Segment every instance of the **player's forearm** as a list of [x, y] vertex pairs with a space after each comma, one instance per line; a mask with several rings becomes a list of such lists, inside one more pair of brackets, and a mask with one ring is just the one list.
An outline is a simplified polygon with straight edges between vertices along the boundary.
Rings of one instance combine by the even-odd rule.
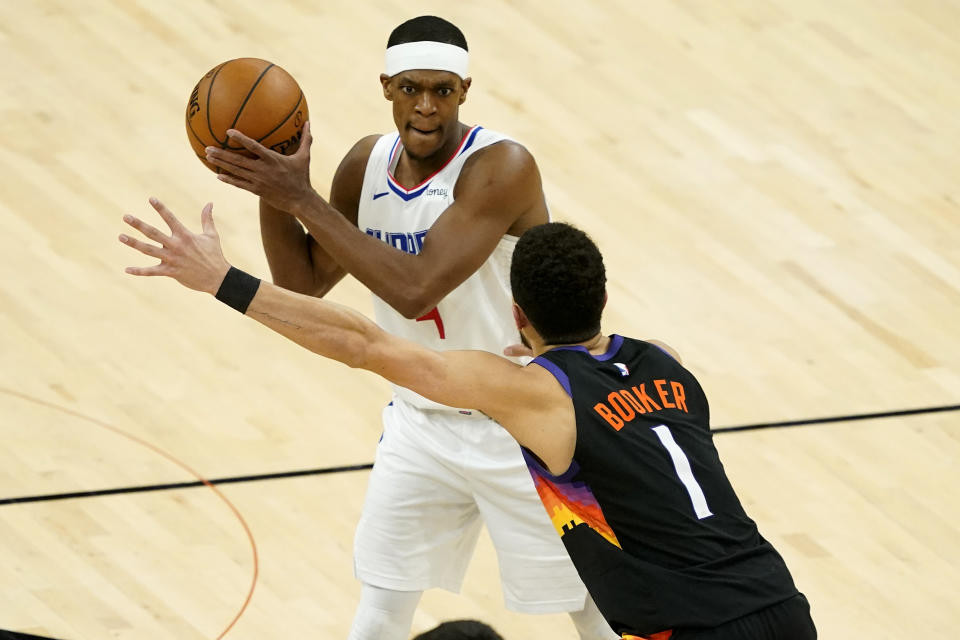
[[245, 314], [303, 347], [322, 356], [333, 359], [353, 367], [363, 367], [366, 361], [366, 355], [371, 344], [383, 332], [377, 326], [358, 312], [340, 305], [290, 291], [262, 281]]
[[296, 218], [261, 201], [260, 206], [260, 219], [261, 239], [274, 284], [299, 293], [312, 294], [315, 288], [314, 275], [309, 246], [309, 239], [302, 226]]
[[[299, 345], [321, 356], [336, 360], [354, 368], [363, 368], [439, 403], [482, 410], [508, 404], [511, 393], [520, 393], [521, 386], [504, 378], [520, 368], [513, 363], [483, 352], [459, 351], [436, 352], [410, 341], [390, 335], [361, 314], [347, 307], [296, 293], [259, 280], [234, 268], [230, 268], [215, 294], [218, 299]], [[492, 381], [500, 385], [494, 393], [485, 393]]]
[[343, 217], [318, 195], [293, 212], [327, 253], [342, 267], [393, 308], [406, 317], [416, 318], [429, 311], [438, 302], [428, 285], [432, 279], [423, 272], [422, 262], [415, 256], [402, 252], [363, 232]]

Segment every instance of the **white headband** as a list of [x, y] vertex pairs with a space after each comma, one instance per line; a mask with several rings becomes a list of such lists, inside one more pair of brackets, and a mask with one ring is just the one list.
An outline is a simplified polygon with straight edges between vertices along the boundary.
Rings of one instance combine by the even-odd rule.
[[437, 70], [452, 72], [463, 78], [467, 77], [469, 56], [467, 51], [459, 46], [431, 41], [421, 41], [395, 45], [386, 49], [385, 60], [385, 74], [391, 77], [403, 71], [418, 69]]

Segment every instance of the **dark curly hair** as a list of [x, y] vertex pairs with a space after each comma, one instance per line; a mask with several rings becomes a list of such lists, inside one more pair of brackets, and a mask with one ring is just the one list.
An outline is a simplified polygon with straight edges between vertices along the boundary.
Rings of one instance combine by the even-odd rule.
[[586, 233], [568, 224], [554, 222], [531, 228], [520, 237], [514, 252], [511, 267], [511, 284], [515, 302], [522, 309], [533, 326], [548, 345], [578, 343], [589, 339], [600, 332], [600, 321], [606, 295], [605, 288], [606, 280], [603, 259], [597, 247]]
[[417, 636], [412, 640], [504, 640], [501, 636], [489, 626], [484, 623], [473, 620], [456, 620], [443, 623], [431, 630]]
[[464, 35], [460, 29], [448, 21], [438, 17], [427, 15], [410, 19], [396, 27], [391, 33], [388, 39], [387, 48], [400, 44], [413, 42], [430, 41], [454, 45], [468, 51], [467, 42]]

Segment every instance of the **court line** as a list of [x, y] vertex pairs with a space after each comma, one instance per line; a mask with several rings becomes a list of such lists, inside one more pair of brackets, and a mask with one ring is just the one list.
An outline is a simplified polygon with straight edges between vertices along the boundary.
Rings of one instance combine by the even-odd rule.
[[44, 636], [38, 636], [19, 632], [0, 629], [0, 640], [54, 640], [56, 639]]
[[50, 494], [0, 499], [0, 505], [48, 501], [53, 500], [133, 493], [201, 487], [208, 483], [214, 485], [316, 475], [372, 469], [372, 463], [345, 466], [320, 468], [264, 474], [207, 479], [203, 482], [199, 481], [146, 485], [66, 493]]
[[712, 428], [711, 432], [718, 433], [766, 429], [840, 422], [845, 422], [892, 417], [898, 417], [932, 413], [955, 411], [960, 410], [960, 404], [912, 409], [897, 410], [841, 416], [795, 420], [791, 421], [774, 422]]
[[[343, 466], [318, 468], [284, 472], [219, 478], [188, 482], [145, 485], [66, 493], [48, 494], [0, 499], [0, 505], [17, 504], [67, 499], [177, 489], [195, 488], [205, 485], [216, 491], [212, 485], [247, 482], [367, 470], [373, 467], [373, 463], [365, 463]], [[725, 433], [822, 424], [894, 417], [899, 417], [960, 410], [960, 404], [859, 414], [787, 421], [716, 427], [711, 430], [715, 433]], [[68, 410], [64, 410], [75, 415], [81, 415]], [[195, 477], [201, 477], [194, 472]]]
[[[258, 551], [252, 532], [243, 516], [235, 506], [217, 487], [188, 465], [171, 454], [151, 443], [96, 418], [88, 416], [63, 406], [16, 391], [0, 387], [0, 392], [80, 419], [105, 429], [143, 446], [158, 454], [187, 472], [198, 480], [197, 485], [207, 487], [219, 497], [235, 515], [247, 536], [251, 548], [253, 569], [251, 583], [244, 601], [233, 618], [221, 632], [216, 636], [216, 640], [222, 639], [233, 627], [245, 611], [251, 600], [258, 578], [259, 568]], [[7, 502], [3, 500], [0, 504]]]

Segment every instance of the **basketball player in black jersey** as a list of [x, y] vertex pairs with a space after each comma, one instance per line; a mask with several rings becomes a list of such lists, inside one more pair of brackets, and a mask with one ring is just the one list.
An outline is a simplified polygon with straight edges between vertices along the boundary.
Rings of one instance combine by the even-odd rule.
[[810, 640], [817, 637], [806, 599], [798, 592], [783, 560], [745, 513], [724, 472], [710, 434], [708, 402], [696, 379], [675, 357], [652, 343], [599, 332], [601, 313], [606, 300], [604, 267], [599, 250], [583, 232], [558, 222], [533, 228], [523, 235], [515, 250], [511, 272], [517, 327], [537, 358], [526, 368], [484, 351], [436, 352], [388, 334], [353, 310], [276, 287], [231, 267], [223, 256], [209, 204], [202, 213], [203, 234], [192, 234], [159, 201], [153, 204], [173, 232], [169, 236], [133, 217], [127, 221], [162, 247], [123, 236], [120, 241], [162, 261], [155, 267], [127, 269], [134, 275], [167, 275], [190, 288], [206, 292], [314, 352], [378, 374], [442, 404], [476, 408], [500, 422], [523, 447], [540, 496], [586, 586], [609, 624], [625, 638], [660, 640]]

